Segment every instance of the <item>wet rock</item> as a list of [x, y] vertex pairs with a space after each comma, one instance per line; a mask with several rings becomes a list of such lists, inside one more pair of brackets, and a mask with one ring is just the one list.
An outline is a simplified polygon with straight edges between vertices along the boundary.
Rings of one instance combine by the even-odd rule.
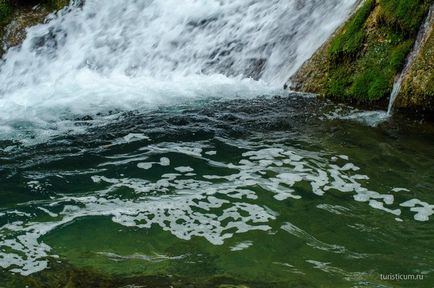
[[56, 51], [58, 47], [63, 45], [65, 43], [67, 34], [63, 31], [57, 29], [51, 28], [50, 28], [47, 34], [44, 35], [36, 38], [32, 39], [32, 45], [34, 52], [35, 50], [37, 54], [52, 54]]
[[[11, 0], [9, 1], [2, 1], [0, 5], [0, 47], [4, 47], [7, 49], [15, 46], [19, 46], [26, 37], [26, 29], [31, 26], [44, 22], [46, 18], [49, 14], [66, 6], [70, 2], [67, 0]], [[41, 46], [44, 39], [35, 39], [36, 44], [41, 44]], [[0, 56], [4, 52], [0, 49]], [[55, 41], [58, 45], [59, 38]], [[76, 3], [79, 5], [81, 1]], [[50, 37], [44, 40], [49, 40]]]
[[405, 76], [402, 83], [401, 90], [396, 100], [395, 105], [398, 109], [406, 109], [424, 111], [434, 111], [434, 26], [434, 13], [432, 13], [429, 28], [423, 41], [418, 54], [415, 60]]
[[[400, 74], [405, 64], [407, 56], [415, 43], [416, 37], [433, 2], [428, 0], [405, 1], [401, 0], [389, 0], [385, 1], [365, 0], [354, 13], [310, 59], [288, 80], [287, 87], [292, 90], [314, 93], [342, 102], [361, 105], [365, 108], [378, 109], [386, 109], [395, 78]], [[426, 48], [419, 56], [419, 68], [413, 69], [404, 84], [405, 97], [401, 97], [399, 107], [423, 109], [433, 111], [432, 98], [432, 79], [430, 71], [434, 71], [430, 49]], [[426, 47], [434, 47], [432, 43]]]
[[7, 48], [17, 46], [21, 44], [24, 39], [26, 35], [26, 28], [42, 22], [49, 13], [48, 9], [43, 6], [37, 6], [33, 8], [27, 7], [21, 8], [15, 11], [12, 21], [6, 26], [5, 31], [3, 38], [3, 43]]

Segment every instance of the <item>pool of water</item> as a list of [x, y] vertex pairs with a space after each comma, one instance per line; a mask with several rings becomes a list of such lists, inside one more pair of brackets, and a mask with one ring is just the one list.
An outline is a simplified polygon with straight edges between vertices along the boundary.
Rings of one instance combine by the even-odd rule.
[[[434, 283], [434, 172], [434, 125], [397, 117], [386, 120], [374, 113], [362, 113], [345, 106], [338, 106], [306, 96], [287, 95], [239, 100], [205, 99], [145, 110], [76, 119], [71, 123], [77, 128], [40, 141], [23, 127], [21, 138], [0, 141], [0, 287], [156, 287], [432, 287]], [[424, 279], [395, 281], [383, 277], [398, 273], [404, 275], [415, 275]]]

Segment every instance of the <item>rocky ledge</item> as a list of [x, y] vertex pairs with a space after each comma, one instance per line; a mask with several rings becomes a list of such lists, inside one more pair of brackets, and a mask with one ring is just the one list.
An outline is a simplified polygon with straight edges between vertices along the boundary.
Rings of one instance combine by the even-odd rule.
[[[395, 79], [400, 75], [413, 48], [420, 30], [429, 15], [430, 8], [434, 4], [434, 0], [366, 0], [361, 3], [353, 14], [315, 54], [299, 70], [296, 74], [289, 79], [288, 86], [292, 90], [315, 93], [325, 97], [343, 102], [362, 105], [369, 108], [379, 108], [386, 109]], [[411, 111], [424, 111], [430, 113], [434, 111], [434, 44], [433, 19], [431, 19], [414, 61], [406, 71], [400, 92], [395, 103], [395, 108]]]
[[11, 47], [19, 45], [25, 37], [25, 32], [26, 28], [43, 22], [49, 14], [58, 10], [65, 6], [70, 2], [67, 0], [0, 0], [0, 55], [4, 53], [4, 51]]

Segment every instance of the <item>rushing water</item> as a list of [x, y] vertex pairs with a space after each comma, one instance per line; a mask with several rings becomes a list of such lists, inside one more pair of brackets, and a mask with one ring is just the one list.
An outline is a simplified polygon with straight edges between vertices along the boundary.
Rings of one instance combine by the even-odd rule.
[[396, 287], [396, 283], [382, 279], [381, 274], [399, 273], [423, 276], [424, 280], [398, 283], [408, 287], [432, 287], [434, 252], [433, 246], [434, 182], [434, 129], [432, 125], [394, 118], [386, 122], [378, 121], [382, 116], [324, 102], [307, 95], [288, 94], [277, 88], [298, 68], [350, 13], [357, 1], [254, 1], [240, 0], [170, 1], [87, 1], [82, 5], [72, 6], [51, 17], [48, 23], [29, 28], [27, 37], [22, 46], [7, 51], [0, 69], [0, 287], [234, 287], [375, 287]]
[[11, 50], [4, 56], [5, 62], [0, 68], [0, 129], [4, 138], [14, 137], [17, 133], [17, 126], [31, 126], [29, 130], [40, 136], [48, 135], [73, 128], [67, 122], [72, 116], [102, 113], [115, 109], [129, 110], [134, 108], [173, 102], [177, 99], [205, 97], [246, 96], [260, 95], [272, 87], [280, 89], [287, 78], [323, 43], [339, 24], [343, 22], [354, 6], [356, 0], [337, 1], [311, 0], [307, 1], [293, 0], [260, 1], [256, 0], [190, 0], [180, 3], [176, 0], [128, 0], [88, 0], [80, 7], [73, 7], [60, 12], [60, 17], [53, 17], [49, 23], [28, 29], [28, 36], [21, 47]]
[[375, 128], [356, 122], [334, 118], [335, 107], [310, 98], [292, 95], [262, 97], [246, 100], [205, 100], [122, 114], [103, 124], [93, 124], [91, 119], [77, 120], [76, 125], [89, 127], [84, 134], [60, 136], [37, 146], [23, 146], [17, 142], [1, 141], [0, 266], [4, 268], [1, 279], [25, 279], [18, 275], [29, 275], [35, 283], [55, 282], [56, 275], [73, 275], [71, 271], [90, 271], [102, 279], [135, 276], [134, 284], [150, 281], [146, 276], [167, 275], [175, 277], [150, 287], [166, 287], [167, 281], [176, 287], [184, 287], [188, 281], [197, 281], [204, 285], [244, 283], [250, 287], [285, 287], [291, 283], [313, 287], [317, 285], [328, 287], [397, 287], [380, 279], [380, 273], [423, 274], [427, 281], [407, 282], [408, 287], [430, 287], [433, 278], [434, 251], [432, 246], [434, 201], [432, 172], [434, 167], [433, 126], [419, 124], [385, 123]]

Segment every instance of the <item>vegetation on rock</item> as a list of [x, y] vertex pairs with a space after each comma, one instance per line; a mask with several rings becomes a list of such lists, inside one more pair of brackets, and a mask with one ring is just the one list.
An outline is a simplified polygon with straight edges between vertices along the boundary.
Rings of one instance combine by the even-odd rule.
[[5, 0], [0, 0], [0, 28], [8, 23], [11, 17], [13, 9], [9, 1]]
[[20, 45], [25, 36], [25, 29], [28, 27], [42, 22], [50, 12], [56, 11], [66, 6], [69, 2], [69, 0], [0, 0], [0, 55], [4, 53], [3, 49], [12, 46]]
[[412, 107], [418, 110], [423, 110], [434, 111], [434, 27], [432, 25], [427, 34], [426, 41], [423, 43], [419, 53], [410, 69], [403, 80], [400, 94], [396, 101], [396, 106], [399, 108], [407, 108]]
[[389, 95], [395, 77], [404, 66], [406, 57], [411, 50], [421, 24], [429, 8], [429, 1], [423, 0], [408, 1], [404, 0], [385, 0], [379, 1], [367, 0], [346, 25], [344, 32], [336, 36], [332, 41], [328, 50], [330, 61], [330, 77], [325, 88], [325, 94], [330, 97], [338, 97], [355, 99], [362, 102], [377, 101]]
[[58, 10], [66, 6], [69, 2], [69, 0], [45, 0], [47, 6], [48, 5], [51, 9]]
[[291, 78], [292, 88], [308, 92], [318, 93], [327, 97], [344, 101], [372, 105], [379, 104], [384, 108], [391, 92], [395, 77], [399, 74], [405, 64], [406, 58], [413, 46], [419, 30], [429, 10], [430, 6], [434, 1], [430, 0], [365, 0], [361, 6], [351, 17], [319, 51]]

